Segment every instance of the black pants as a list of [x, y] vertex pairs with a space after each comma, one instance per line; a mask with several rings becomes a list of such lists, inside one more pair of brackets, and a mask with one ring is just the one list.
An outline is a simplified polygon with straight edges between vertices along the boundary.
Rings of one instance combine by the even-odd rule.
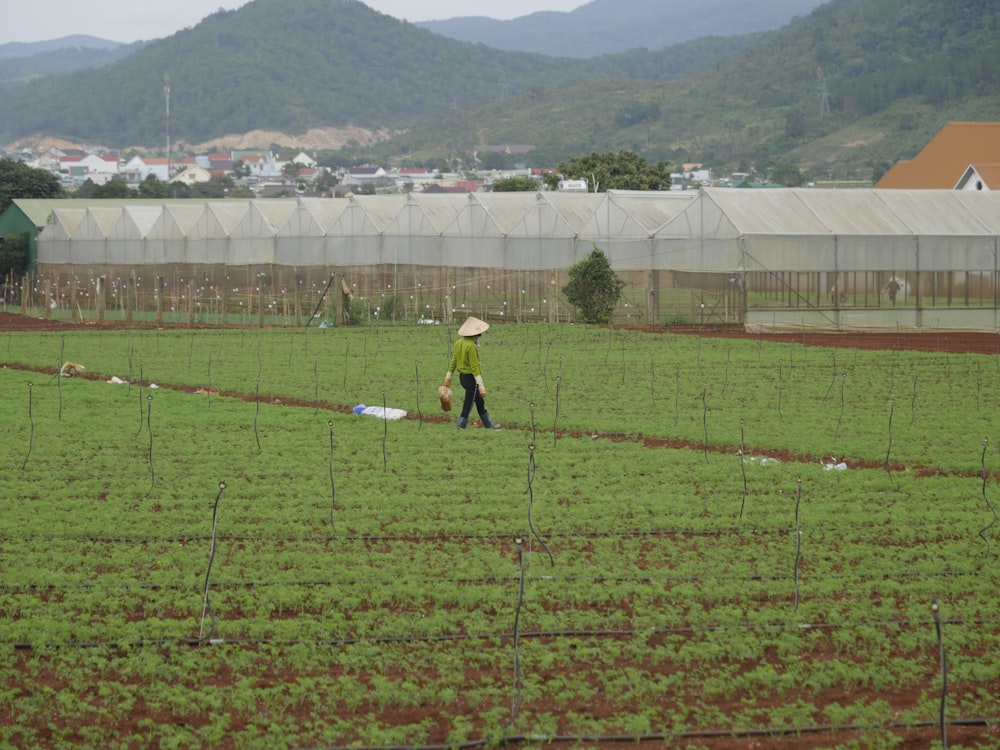
[[474, 402], [481, 419], [486, 410], [484, 399], [479, 394], [478, 389], [478, 385], [473, 375], [468, 373], [459, 373], [459, 380], [465, 391], [465, 395], [462, 410], [460, 416], [464, 418], [468, 418]]

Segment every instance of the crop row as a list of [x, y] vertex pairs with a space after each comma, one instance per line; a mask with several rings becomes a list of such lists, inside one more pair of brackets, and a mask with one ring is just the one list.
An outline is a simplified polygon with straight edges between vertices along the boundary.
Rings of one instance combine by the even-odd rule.
[[[961, 730], [973, 743], [996, 740], [998, 554], [992, 510], [999, 456], [990, 435], [1000, 401], [1000, 370], [995, 357], [821, 349], [576, 327], [496, 326], [482, 340], [491, 409], [506, 429], [458, 431], [438, 417], [434, 395], [451, 343], [444, 327], [275, 331], [93, 331], [9, 334], [0, 343], [0, 414], [3, 418], [0, 607], [0, 744], [23, 746], [299, 747], [445, 744], [511, 737], [683, 735], [695, 747], [701, 732], [796, 731], [818, 725], [861, 725], [858, 742], [885, 747], [938, 717], [942, 681], [939, 647], [948, 654], [947, 716], [973, 722]], [[353, 403], [383, 403], [411, 411], [401, 422], [353, 415]], [[64, 360], [86, 362], [88, 378], [51, 375]], [[849, 459], [844, 471], [823, 467], [824, 455]]]

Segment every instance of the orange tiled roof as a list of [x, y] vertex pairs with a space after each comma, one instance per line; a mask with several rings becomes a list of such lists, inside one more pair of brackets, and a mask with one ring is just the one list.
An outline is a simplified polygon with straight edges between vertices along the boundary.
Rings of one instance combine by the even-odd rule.
[[899, 162], [885, 174], [874, 187], [882, 189], [954, 189], [970, 164], [1000, 162], [1000, 122], [953, 122], [946, 125], [912, 160]]

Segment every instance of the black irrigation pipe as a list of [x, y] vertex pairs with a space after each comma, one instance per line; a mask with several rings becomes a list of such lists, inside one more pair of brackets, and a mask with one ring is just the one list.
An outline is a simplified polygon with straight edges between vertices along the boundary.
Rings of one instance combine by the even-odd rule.
[[[37, 644], [26, 642], [0, 642], [0, 646], [9, 647], [16, 651], [32, 651], [42, 649], [139, 648], [169, 646], [284, 646], [291, 647], [305, 645], [329, 647], [340, 647], [358, 645], [452, 643], [477, 641], [502, 642], [514, 639], [514, 632], [488, 632], [484, 633], [453, 633], [426, 635], [348, 636], [337, 638], [225, 638], [205, 639], [184, 637], [151, 639], [62, 642], [47, 641]], [[905, 627], [915, 629], [924, 628], [927, 622], [888, 621], [883, 623], [772, 623], [757, 625], [680, 626], [664, 628], [624, 629], [518, 631], [518, 640], [555, 640], [560, 638], [591, 639], [611, 638], [616, 639], [636, 638], [647, 639], [652, 636], [691, 636], [703, 634], [790, 630], [813, 631], [894, 629]], [[966, 624], [961, 621], [947, 620], [944, 625]]]
[[383, 469], [384, 473], [387, 472], [387, 462], [388, 458], [387, 453], [387, 439], [388, 427], [387, 404], [385, 391], [382, 391], [383, 421], [382, 455], [383, 457]]
[[708, 411], [707, 402], [707, 386], [704, 386], [702, 392], [703, 420], [703, 453], [706, 464], [709, 462], [708, 455], [708, 438], [707, 415]]
[[992, 521], [977, 533], [982, 538], [986, 545], [986, 560], [989, 561], [991, 553], [991, 545], [989, 537], [987, 533], [997, 522], [997, 511], [988, 499], [986, 491], [988, 476], [985, 464], [985, 459], [988, 443], [988, 437], [983, 441], [982, 464], [982, 497], [993, 517]]
[[892, 475], [890, 465], [890, 459], [892, 444], [892, 425], [895, 400], [890, 398], [890, 408], [888, 422], [888, 442], [884, 468], [889, 480], [898, 492], [898, 488]]
[[58, 413], [58, 421], [61, 422], [62, 420], [63, 402], [61, 389], [62, 375], [62, 368], [65, 361], [64, 357], [65, 339], [64, 333], [61, 337], [61, 345], [59, 361], [59, 365], [56, 376], [57, 380], [58, 404], [59, 404]]
[[940, 700], [939, 719], [943, 750], [947, 750], [948, 745], [947, 738], [946, 706], [947, 686], [947, 669], [944, 645], [942, 631], [942, 625], [939, 607], [938, 598], [933, 598], [931, 607], [936, 629], [939, 651], [939, 657], [942, 682]]
[[137, 391], [139, 407], [139, 422], [135, 437], [138, 437], [142, 430], [144, 423], [143, 403], [142, 394], [142, 382], [143, 378], [142, 373], [142, 364], [140, 361], [139, 366], [139, 378], [137, 382]]
[[[310, 750], [471, 750], [484, 747], [507, 747], [528, 744], [533, 747], [558, 744], [603, 743], [635, 744], [641, 742], [665, 742], [689, 740], [774, 738], [795, 737], [800, 735], [854, 732], [868, 732], [882, 730], [905, 731], [935, 726], [934, 722], [891, 722], [883, 724], [811, 725], [807, 726], [746, 729], [691, 730], [660, 732], [629, 735], [600, 735], [592, 734], [570, 735], [521, 734], [472, 740], [456, 743], [425, 745], [372, 745], [326, 746]], [[971, 727], [978, 726], [987, 727], [1000, 721], [997, 717], [969, 719], [957, 719], [949, 723], [953, 726]]]
[[557, 427], [558, 423], [558, 418], [560, 414], [560, 399], [561, 375], [556, 377], [555, 398], [555, 409], [553, 423], [553, 447], [556, 446], [558, 439], [558, 431]]
[[527, 517], [529, 528], [532, 534], [539, 542], [542, 547], [548, 555], [551, 564], [554, 568], [554, 558], [550, 550], [535, 528], [532, 519], [533, 493], [533, 482], [535, 471], [535, 462], [534, 458], [535, 444], [529, 445], [529, 454], [527, 480], [528, 504]]
[[680, 376], [681, 366], [678, 362], [675, 366], [675, 410], [673, 426], [676, 426], [679, 419], [679, 409], [680, 387]]
[[422, 412], [420, 404], [420, 397], [419, 360], [415, 360], [415, 387], [416, 407], [418, 415], [418, 431], [422, 428], [423, 420]]
[[329, 468], [329, 476], [331, 492], [330, 517], [331, 530], [334, 534], [336, 533], [334, 512], [335, 514], [335, 498], [334, 467], [334, 425], [333, 421], [328, 421], [329, 439], [329, 458], [328, 462]]
[[516, 546], [519, 571], [517, 599], [516, 603], [512, 637], [513, 641], [514, 679], [513, 687], [514, 691], [510, 716], [503, 728], [512, 726], [519, 712], [521, 703], [523, 686], [519, 651], [520, 629], [520, 619], [524, 596], [525, 575], [523, 541], [518, 535], [514, 540]]
[[845, 391], [847, 375], [845, 373], [842, 377], [841, 381], [840, 398], [840, 410], [836, 429], [834, 435], [834, 440], [836, 440], [839, 434], [839, 431], [842, 425], [845, 407]]
[[795, 539], [796, 543], [795, 548], [794, 573], [794, 604], [793, 611], [797, 612], [800, 599], [799, 588], [799, 565], [801, 557], [801, 541], [800, 504], [802, 492], [802, 483], [800, 479], [797, 482], [797, 491], [795, 509]]
[[[212, 519], [212, 540], [206, 572], [204, 590], [203, 606], [198, 641], [202, 644], [216, 633], [216, 625], [209, 598], [211, 568], [214, 560], [216, 543], [217, 513], [220, 499], [226, 487], [225, 481], [219, 481], [218, 491], [214, 501]], [[204, 637], [205, 629], [205, 621], [206, 613], [210, 620], [210, 628], [207, 638]]]
[[150, 486], [145, 497], [148, 497], [152, 493], [155, 483], [155, 479], [153, 459], [153, 435], [151, 425], [152, 395], [147, 397], [146, 422], [149, 440], [148, 445], [148, 457], [150, 476]]
[[29, 381], [27, 385], [28, 387], [28, 409], [29, 431], [29, 439], [27, 452], [22, 463], [22, 472], [26, 467], [33, 448], [35, 426], [34, 423], [32, 409], [32, 395], [33, 383]]
[[739, 517], [741, 521], [744, 516], [745, 507], [748, 491], [747, 479], [745, 465], [745, 452], [744, 429], [744, 421], [741, 417], [740, 422], [740, 449], [739, 453], [743, 488], [741, 505]]
[[319, 390], [318, 367], [318, 358], [314, 358], [314, 366], [313, 370], [314, 380], [314, 400], [316, 403], [314, 410], [314, 415], [317, 415], [319, 411]]
[[256, 379], [255, 392], [255, 412], [253, 422], [253, 429], [258, 453], [262, 453], [258, 430], [258, 422], [260, 402], [260, 375], [258, 370], [258, 375]]
[[783, 363], [779, 362], [778, 382], [777, 401], [777, 413], [780, 419], [782, 416], [782, 402], [783, 380]]

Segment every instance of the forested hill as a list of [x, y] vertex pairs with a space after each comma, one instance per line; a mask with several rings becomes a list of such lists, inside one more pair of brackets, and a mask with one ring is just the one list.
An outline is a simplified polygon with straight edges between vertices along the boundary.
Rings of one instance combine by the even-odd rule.
[[170, 75], [172, 137], [191, 143], [258, 128], [300, 133], [310, 127], [346, 125], [409, 130], [373, 156], [465, 156], [479, 143], [532, 143], [542, 164], [594, 150], [625, 148], [659, 159], [739, 166], [792, 162], [832, 175], [844, 163], [873, 172], [884, 164], [912, 156], [949, 119], [996, 119], [1000, 106], [1000, 0], [833, 0], [774, 32], [725, 38], [705, 38], [653, 52], [640, 50], [593, 59], [571, 59], [507, 52], [450, 40], [376, 12], [358, 0], [256, 0], [236, 11], [219, 11], [195, 27], [153, 43], [126, 59], [97, 70], [55, 77], [1, 90], [0, 134], [7, 137], [41, 133], [112, 145], [157, 145], [164, 142], [164, 76]]
[[8, 86], [2, 90], [4, 105], [0, 113], [0, 135], [7, 140], [38, 132], [84, 141], [121, 145], [156, 145], [164, 141], [165, 123], [164, 79], [170, 75], [170, 128], [176, 138], [191, 143], [259, 128], [301, 133], [310, 127], [352, 125], [373, 128], [404, 128], [421, 115], [437, 111], [463, 111], [522, 92], [589, 78], [624, 77], [664, 80], [716, 62], [749, 41], [733, 41], [729, 47], [704, 42], [653, 54], [643, 51], [586, 61], [505, 52], [448, 39], [377, 12], [357, 0], [257, 0], [235, 11], [218, 11], [193, 28], [151, 44], [125, 60], [94, 71], [83, 71], [34, 82], [30, 88]]
[[1000, 0], [833, 0], [781, 29], [764, 35], [758, 44], [678, 81], [602, 80], [556, 86], [539, 96], [527, 93], [501, 105], [493, 103], [463, 117], [438, 118], [385, 145], [399, 153], [417, 153], [446, 144], [531, 142], [541, 164], [592, 150], [630, 149], [656, 160], [704, 163], [741, 169], [794, 165], [820, 178], [871, 179], [900, 158], [911, 158], [949, 120], [996, 120], [1000, 111]]
[[804, 16], [825, 0], [698, 0], [594, 0], [569, 12], [541, 11], [505, 21], [482, 17], [467, 17], [421, 22], [417, 25], [449, 38], [482, 44], [502, 50], [541, 52], [554, 56], [587, 58], [642, 48], [653, 50], [708, 36], [726, 37], [781, 28], [797, 16]]

